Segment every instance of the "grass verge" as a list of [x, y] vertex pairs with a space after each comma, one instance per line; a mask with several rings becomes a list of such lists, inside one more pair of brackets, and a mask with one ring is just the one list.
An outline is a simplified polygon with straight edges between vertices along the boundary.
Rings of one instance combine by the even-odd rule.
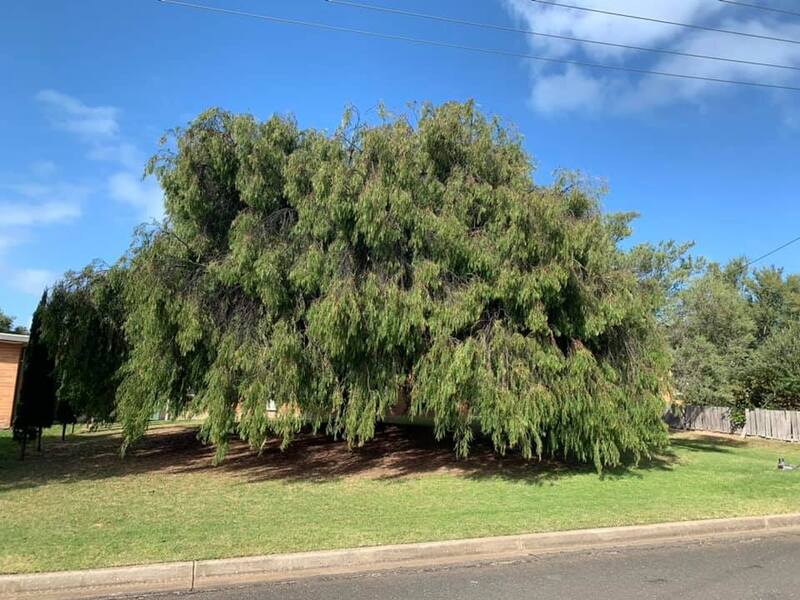
[[800, 446], [689, 434], [673, 435], [671, 453], [645, 465], [608, 472], [601, 477], [591, 470], [552, 463], [529, 464], [516, 457], [496, 458], [487, 447], [478, 447], [469, 459], [457, 461], [449, 447], [432, 441], [429, 430], [389, 427], [366, 447], [350, 451], [346, 445], [320, 437], [304, 436], [286, 452], [269, 446], [260, 457], [235, 443], [227, 461], [217, 468], [210, 465], [213, 451], [196, 441], [197, 425], [185, 424], [154, 429], [126, 459], [119, 458], [120, 431], [81, 432], [60, 441], [60, 430], [48, 432], [41, 455], [32, 449], [24, 462], [17, 461], [17, 450], [8, 433], [0, 431], [0, 573], [20, 573], [334, 548], [721, 517], [800, 512], [800, 471], [780, 472], [775, 467], [778, 456], [800, 463]]

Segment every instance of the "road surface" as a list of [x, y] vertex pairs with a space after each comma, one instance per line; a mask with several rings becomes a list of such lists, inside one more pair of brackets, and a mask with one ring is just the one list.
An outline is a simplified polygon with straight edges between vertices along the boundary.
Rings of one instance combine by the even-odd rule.
[[[800, 599], [800, 532], [689, 542], [589, 551], [532, 557], [516, 561], [414, 570], [307, 579], [217, 591], [178, 594], [188, 600], [432, 600], [447, 599], [470, 600], [558, 600], [562, 599], [599, 600], [644, 600], [648, 599], [693, 600]], [[176, 594], [154, 598], [176, 598]]]

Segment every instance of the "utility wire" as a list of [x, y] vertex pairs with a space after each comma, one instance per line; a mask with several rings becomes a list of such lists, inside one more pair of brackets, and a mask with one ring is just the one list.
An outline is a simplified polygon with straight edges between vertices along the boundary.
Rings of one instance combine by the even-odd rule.
[[280, 17], [231, 9], [216, 7], [177, 0], [158, 0], [163, 4], [168, 4], [211, 12], [253, 18], [278, 23], [309, 27], [330, 31], [349, 33], [371, 37], [467, 51], [491, 55], [519, 58], [544, 62], [579, 66], [591, 68], [658, 76], [680, 79], [699, 81], [800, 92], [800, 87], [740, 80], [735, 80], [679, 73], [644, 69], [535, 55], [464, 45], [408, 36], [382, 33], [373, 31]]
[[767, 11], [771, 12], [800, 17], [800, 12], [787, 10], [769, 6], [735, 0], [719, 0], [719, 1], [727, 4]]
[[741, 64], [800, 71], [800, 67], [788, 65], [779, 64], [684, 52], [673, 50], [638, 46], [542, 32], [487, 23], [465, 20], [449, 17], [368, 4], [346, 0], [325, 0], [330, 4], [343, 6], [436, 21], [499, 31], [519, 33], [567, 41], [648, 52]]
[[797, 237], [783, 244], [761, 256], [748, 262], [746, 266], [750, 267], [749, 266], [766, 258], [791, 245], [800, 241], [800, 237]]
[[740, 31], [723, 29], [694, 24], [684, 23], [626, 13], [605, 10], [557, 2], [550, 0], [528, 0], [536, 3], [606, 15], [675, 26], [699, 30], [733, 35], [785, 43], [796, 44], [800, 44], [800, 40], [784, 38]]

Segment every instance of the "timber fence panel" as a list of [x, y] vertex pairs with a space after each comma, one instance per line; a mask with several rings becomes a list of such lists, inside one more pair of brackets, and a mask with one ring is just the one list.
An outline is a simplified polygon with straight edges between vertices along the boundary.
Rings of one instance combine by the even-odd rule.
[[[771, 439], [800, 442], [800, 411], [754, 409], [745, 411], [745, 425], [739, 432], [747, 436], [754, 436]], [[732, 421], [731, 409], [727, 407], [705, 407], [688, 405], [683, 407], [681, 415], [667, 414], [664, 419], [672, 427], [689, 430], [729, 433], [735, 433], [737, 429]]]

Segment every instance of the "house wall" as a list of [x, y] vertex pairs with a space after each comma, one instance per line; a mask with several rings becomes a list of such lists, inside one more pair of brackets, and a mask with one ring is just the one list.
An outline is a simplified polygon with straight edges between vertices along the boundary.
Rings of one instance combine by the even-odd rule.
[[0, 429], [5, 429], [11, 427], [11, 421], [17, 384], [17, 380], [22, 352], [25, 347], [21, 344], [17, 344], [0, 341]]

